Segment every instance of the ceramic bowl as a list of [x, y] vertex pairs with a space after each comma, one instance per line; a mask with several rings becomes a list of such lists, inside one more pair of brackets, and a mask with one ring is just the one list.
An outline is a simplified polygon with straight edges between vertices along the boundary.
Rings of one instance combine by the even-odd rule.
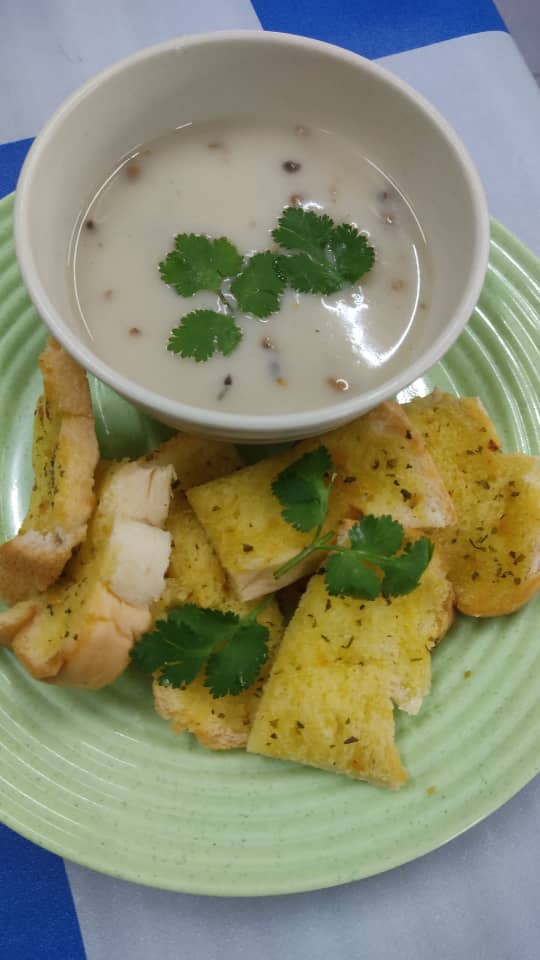
[[[247, 442], [275, 442], [316, 434], [349, 420], [394, 395], [428, 370], [451, 346], [470, 316], [480, 292], [487, 266], [489, 226], [485, 197], [477, 172], [459, 139], [442, 117], [416, 92], [376, 64], [337, 47], [300, 37], [244, 30], [180, 38], [143, 50], [97, 75], [66, 100], [39, 135], [27, 156], [16, 192], [15, 237], [17, 258], [30, 296], [50, 332], [91, 373], [158, 420], [188, 431]], [[266, 115], [293, 122], [302, 121], [364, 142], [366, 155], [397, 183], [416, 213], [426, 235], [432, 267], [432, 297], [425, 322], [412, 325], [414, 341], [406, 363], [375, 388], [307, 412], [268, 415], [239, 414], [198, 408], [160, 395], [119, 373], [96, 354], [74, 306], [68, 263], [75, 227], [91, 196], [121, 159], [137, 147], [186, 122]]]

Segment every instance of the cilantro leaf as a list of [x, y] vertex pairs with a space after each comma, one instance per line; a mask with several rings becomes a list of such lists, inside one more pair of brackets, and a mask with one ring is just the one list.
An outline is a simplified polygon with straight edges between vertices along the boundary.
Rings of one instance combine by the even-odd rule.
[[277, 580], [314, 553], [321, 551], [328, 553], [326, 565], [326, 583], [329, 594], [373, 600], [382, 593], [387, 597], [407, 594], [415, 589], [433, 554], [433, 544], [425, 537], [411, 544], [406, 544], [402, 552], [404, 533], [402, 525], [389, 515], [381, 516], [366, 515], [349, 529], [349, 546], [335, 544], [335, 533], [331, 530], [321, 534], [322, 524], [327, 513], [330, 488], [325, 482], [325, 477], [335, 468], [327, 447], [320, 446], [287, 467], [276, 477], [272, 485], [272, 491], [283, 507], [282, 517], [295, 528], [306, 532], [317, 527], [313, 540], [273, 574]]
[[373, 247], [368, 243], [367, 237], [350, 224], [340, 224], [334, 230], [329, 241], [329, 245], [334, 257], [336, 271], [342, 281], [341, 285], [352, 284], [358, 281], [373, 265], [375, 256]]
[[289, 206], [284, 211], [272, 235], [275, 241], [287, 250], [296, 252], [278, 259], [278, 268], [291, 287], [300, 292], [330, 294], [358, 281], [371, 267], [374, 261], [374, 251], [366, 237], [350, 224], [335, 225], [329, 216]]
[[159, 684], [177, 687], [189, 684], [199, 673], [214, 644], [213, 640], [201, 641], [200, 637], [187, 625], [172, 618], [158, 621], [153, 632], [147, 633], [134, 645], [131, 656], [145, 672], [154, 672], [161, 668]]
[[295, 253], [280, 259], [279, 268], [289, 285], [298, 292], [311, 293], [330, 294], [340, 289], [343, 284], [339, 275], [329, 262], [323, 263], [313, 260], [305, 253]]
[[345, 595], [361, 599], [373, 600], [381, 594], [381, 583], [375, 571], [369, 567], [365, 566], [352, 549], [341, 553], [335, 553], [330, 555], [327, 562], [326, 585], [329, 594], [341, 596]]
[[382, 568], [385, 574], [382, 585], [383, 593], [387, 596], [395, 596], [404, 595], [414, 590], [431, 559], [434, 547], [432, 542], [425, 537], [407, 545], [403, 554], [387, 561]]
[[388, 515], [379, 517], [368, 515], [350, 529], [349, 536], [351, 553], [355, 556], [377, 566], [383, 574], [382, 591], [385, 596], [397, 596], [406, 594], [415, 589], [433, 554], [433, 544], [426, 537], [414, 542], [406, 544], [403, 553], [398, 553], [403, 545], [403, 526]]
[[215, 643], [216, 634], [224, 638], [235, 628], [239, 621], [238, 616], [231, 612], [226, 612], [210, 608], [202, 608], [194, 604], [185, 604], [172, 610], [169, 614], [169, 618], [176, 624], [185, 625], [201, 638]]
[[206, 674], [205, 685], [210, 688], [214, 697], [219, 697], [229, 694], [236, 695], [253, 684], [268, 656], [267, 642], [268, 638], [268, 629], [257, 622], [244, 620], [239, 622], [237, 627], [231, 635], [227, 644], [209, 657]]
[[304, 252], [317, 260], [323, 260], [325, 248], [330, 240], [334, 225], [332, 219], [326, 215], [319, 215], [312, 211], [307, 211], [299, 207], [287, 207], [283, 212], [278, 221], [278, 227], [273, 230], [272, 235], [274, 241], [286, 249]]
[[131, 656], [145, 672], [152, 673], [159, 671], [159, 683], [166, 686], [183, 687], [191, 683], [205, 668], [205, 684], [216, 699], [229, 693], [237, 694], [254, 683], [268, 655], [268, 629], [257, 621], [256, 616], [269, 600], [265, 598], [261, 605], [242, 618], [233, 613], [187, 604], [170, 611], [167, 619], [158, 621], [153, 631], [147, 633], [134, 645]]
[[334, 465], [328, 449], [322, 445], [307, 453], [280, 472], [272, 484], [272, 491], [284, 508], [282, 512], [284, 519], [298, 530], [306, 532], [322, 524], [328, 508], [329, 487], [325, 481], [325, 477], [333, 472]]
[[192, 234], [180, 234], [176, 236], [174, 248], [159, 265], [160, 275], [164, 282], [174, 287], [178, 294], [188, 297], [201, 290], [218, 291], [224, 278], [233, 276], [240, 270], [242, 258], [232, 243], [225, 238], [212, 239], [204, 235]]
[[208, 360], [216, 352], [220, 352], [226, 356], [232, 353], [242, 339], [242, 331], [231, 315], [208, 309], [199, 309], [189, 313], [182, 318], [178, 326], [171, 331], [167, 347], [171, 352], [192, 358], [199, 362]]
[[278, 273], [275, 254], [268, 251], [256, 254], [249, 259], [245, 268], [231, 285], [231, 290], [237, 301], [240, 310], [253, 314], [263, 319], [279, 309], [280, 296], [285, 287], [285, 280]]
[[403, 526], [388, 515], [378, 517], [371, 515], [366, 515], [349, 530], [349, 538], [353, 549], [362, 550], [389, 556], [397, 552], [401, 547], [403, 539]]

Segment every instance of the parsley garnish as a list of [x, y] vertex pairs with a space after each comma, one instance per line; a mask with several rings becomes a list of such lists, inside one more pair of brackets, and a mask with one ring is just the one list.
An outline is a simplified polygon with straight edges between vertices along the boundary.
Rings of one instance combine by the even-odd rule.
[[184, 357], [190, 357], [199, 362], [208, 360], [216, 352], [220, 352], [226, 356], [232, 353], [242, 339], [242, 331], [231, 315], [207, 309], [200, 309], [185, 315], [179, 325], [171, 331], [168, 343], [168, 350]]
[[285, 281], [276, 271], [276, 256], [269, 251], [256, 254], [249, 259], [244, 270], [233, 282], [231, 286], [231, 292], [235, 297], [240, 309], [261, 318], [267, 317], [279, 309], [280, 296], [286, 285]]
[[238, 694], [255, 682], [268, 655], [269, 629], [257, 621], [257, 616], [272, 598], [266, 597], [259, 605], [243, 618], [233, 613], [186, 604], [170, 611], [166, 620], [158, 620], [154, 630], [145, 634], [134, 646], [131, 656], [145, 672], [152, 673], [159, 671], [159, 683], [164, 686], [184, 687], [193, 681], [204, 668], [204, 683], [214, 698]]
[[274, 574], [276, 580], [315, 552], [322, 551], [328, 553], [326, 568], [326, 586], [329, 594], [372, 600], [382, 594], [387, 597], [407, 594], [416, 588], [431, 559], [434, 547], [430, 540], [423, 537], [411, 543], [404, 543], [404, 531], [402, 525], [389, 516], [365, 516], [349, 530], [349, 546], [335, 544], [335, 532], [321, 533], [328, 506], [328, 499], [334, 467], [329, 451], [321, 445], [284, 469], [273, 482], [272, 491], [283, 507], [282, 514], [285, 520], [296, 528], [305, 532], [316, 528], [312, 542]]
[[[281, 252], [264, 251], [244, 258], [226, 237], [214, 239], [199, 234], [180, 234], [176, 236], [173, 249], [159, 265], [160, 277], [180, 295], [189, 297], [200, 291], [210, 291], [218, 295], [225, 313], [209, 309], [193, 311], [182, 318], [169, 337], [168, 350], [199, 361], [208, 360], [216, 351], [228, 355], [237, 347], [242, 337], [242, 332], [234, 317], [237, 311], [264, 319], [279, 309], [281, 296], [287, 285], [299, 292], [329, 294], [355, 282], [371, 268], [374, 260], [374, 251], [366, 237], [350, 224], [335, 225], [330, 216], [287, 206], [272, 234], [274, 241], [282, 248]], [[223, 293], [223, 283], [230, 281], [230, 296]]]
[[225, 238], [212, 239], [204, 235], [192, 234], [181, 234], [176, 236], [174, 248], [159, 265], [160, 274], [165, 283], [174, 287], [178, 294], [188, 297], [201, 290], [218, 292], [224, 279], [235, 275], [241, 268], [242, 258], [232, 243]]
[[325, 477], [330, 476], [334, 470], [332, 459], [325, 446], [320, 446], [283, 470], [273, 481], [272, 491], [284, 508], [282, 512], [284, 519], [298, 530], [306, 532], [322, 524], [328, 508], [329, 488], [325, 482]]
[[279, 267], [290, 286], [300, 292], [329, 294], [355, 282], [370, 269], [374, 261], [374, 250], [368, 242], [367, 237], [350, 224], [343, 224], [336, 227], [330, 217], [294, 207], [285, 208], [272, 235], [274, 240], [289, 251], [299, 251], [280, 258]]

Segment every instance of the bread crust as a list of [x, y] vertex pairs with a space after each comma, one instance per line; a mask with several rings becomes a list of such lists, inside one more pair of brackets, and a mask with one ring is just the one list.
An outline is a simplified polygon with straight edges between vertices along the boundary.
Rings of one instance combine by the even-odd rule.
[[172, 467], [123, 463], [109, 465], [100, 471], [100, 500], [90, 522], [88, 536], [68, 565], [62, 578], [44, 592], [0, 615], [0, 636], [34, 678], [61, 685], [97, 689], [114, 681], [127, 667], [132, 644], [151, 624], [150, 606], [161, 594], [169, 561], [171, 537], [162, 527], [166, 519], [174, 473]]

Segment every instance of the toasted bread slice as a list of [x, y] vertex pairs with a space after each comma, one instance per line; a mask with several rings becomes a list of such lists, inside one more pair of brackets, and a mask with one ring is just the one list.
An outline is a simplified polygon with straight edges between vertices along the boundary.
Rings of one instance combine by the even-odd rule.
[[183, 491], [195, 486], [209, 482], [219, 477], [231, 474], [243, 466], [243, 461], [236, 447], [230, 443], [183, 433], [177, 433], [139, 461], [155, 465], [172, 465], [176, 475], [175, 489]]
[[457, 514], [457, 525], [454, 529], [431, 531], [430, 536], [438, 542], [443, 552], [456, 593], [456, 604], [463, 613], [479, 617], [497, 616], [513, 612], [527, 602], [540, 587], [540, 465], [537, 458], [521, 454], [501, 453], [499, 437], [480, 400], [476, 398], [457, 398], [436, 390], [431, 396], [413, 401], [406, 406], [409, 416], [421, 432], [454, 501]]
[[212, 544], [237, 596], [244, 601], [259, 597], [312, 572], [320, 561], [321, 555], [312, 556], [278, 581], [274, 580], [274, 572], [311, 542], [312, 536], [297, 530], [283, 520], [282, 507], [272, 493], [271, 486], [274, 479], [288, 465], [299, 458], [305, 450], [303, 444], [290, 451], [264, 460], [240, 470], [231, 476], [224, 477], [187, 491], [188, 500]]
[[403, 408], [392, 402], [384, 402], [362, 417], [321, 437], [319, 441], [329, 449], [338, 472], [331, 499], [340, 503], [339, 512], [343, 518], [356, 517], [366, 514], [382, 515], [390, 514], [407, 529], [444, 528], [456, 522], [454, 506], [437, 468], [420, 434], [411, 422]]
[[341, 519], [365, 513], [390, 514], [410, 529], [445, 525], [456, 522], [454, 508], [421, 438], [398, 404], [385, 403], [356, 421], [317, 439], [304, 441], [285, 453], [240, 470], [234, 474], [189, 490], [187, 496], [216, 551], [238, 596], [245, 600], [258, 597], [282, 587], [314, 571], [321, 560], [321, 554], [312, 555], [276, 582], [273, 574], [312, 540], [312, 533], [299, 532], [283, 519], [281, 506], [271, 490], [272, 481], [283, 469], [320, 443], [328, 447], [338, 471], [330, 496], [329, 512], [323, 530], [335, 529]]
[[13, 651], [34, 677], [58, 684], [98, 688], [113, 681], [126, 668], [132, 643], [151, 624], [150, 606], [163, 591], [170, 551], [171, 535], [161, 528], [166, 518], [174, 472], [171, 467], [142, 466], [136, 463], [113, 464], [102, 469], [99, 481], [99, 503], [91, 519], [87, 538], [70, 562], [62, 579], [46, 591], [0, 615], [0, 634], [10, 640]]
[[94, 471], [99, 457], [88, 385], [84, 372], [58, 344], [50, 339], [39, 361], [43, 378], [44, 392], [38, 401], [35, 414], [32, 458], [35, 480], [26, 517], [17, 536], [0, 547], [0, 596], [9, 604], [30, 597], [35, 591], [43, 591], [59, 577], [74, 549], [85, 538], [88, 519], [95, 503], [93, 491]]
[[[272, 653], [281, 637], [281, 617], [276, 603], [272, 602], [260, 615], [259, 621], [269, 628], [270, 636], [270, 657], [257, 681], [248, 689], [238, 695], [214, 699], [200, 676], [184, 690], [161, 686], [156, 678], [153, 685], [155, 706], [158, 713], [171, 721], [174, 733], [190, 730], [204, 746], [217, 750], [244, 747], [262, 688], [269, 670]], [[152, 618], [154, 622], [176, 606], [189, 603], [244, 615], [254, 606], [236, 599], [227, 585], [225, 574], [205, 533], [183, 495], [176, 492], [167, 523], [173, 542], [170, 563], [164, 593], [152, 609]]]
[[397, 788], [408, 778], [394, 741], [393, 703], [410, 713], [417, 713], [430, 685], [430, 650], [449, 628], [453, 618], [453, 591], [436, 550], [418, 588], [408, 595], [387, 600], [364, 601], [328, 595], [323, 575], [317, 574], [311, 580], [285, 633], [269, 679], [265, 687], [247, 744], [248, 751], [316, 766], [382, 786]]

